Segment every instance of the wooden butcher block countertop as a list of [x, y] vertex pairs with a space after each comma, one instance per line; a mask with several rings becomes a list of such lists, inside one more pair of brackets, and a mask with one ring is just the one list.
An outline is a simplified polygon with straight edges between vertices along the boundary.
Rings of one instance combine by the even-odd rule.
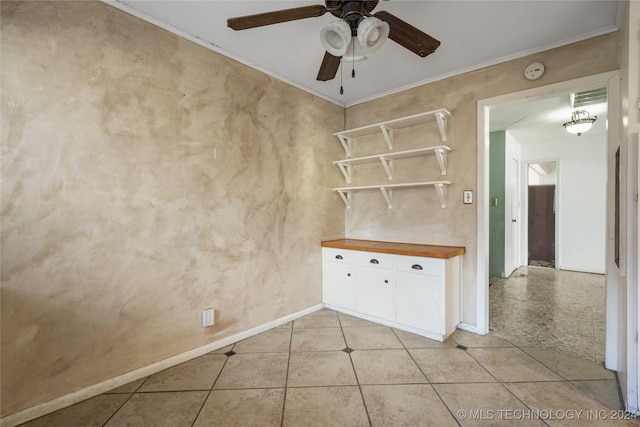
[[322, 247], [336, 248], [341, 249], [392, 254], [435, 258], [444, 259], [448, 259], [465, 254], [465, 247], [433, 245], [375, 241], [351, 239], [339, 239], [320, 242]]

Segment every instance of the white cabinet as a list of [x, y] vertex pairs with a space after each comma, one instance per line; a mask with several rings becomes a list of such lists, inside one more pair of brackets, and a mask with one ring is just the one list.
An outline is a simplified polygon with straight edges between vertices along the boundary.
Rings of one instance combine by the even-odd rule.
[[363, 253], [358, 264], [358, 279], [356, 284], [357, 306], [359, 312], [376, 317], [389, 319], [393, 317], [393, 309], [392, 304], [389, 304], [393, 297], [394, 276], [392, 268], [393, 263], [392, 256], [373, 253]]
[[445, 257], [441, 258], [402, 255], [395, 253], [376, 252], [371, 249], [389, 251], [382, 242], [373, 242], [361, 241], [375, 246], [375, 248], [367, 247], [365, 251], [327, 247], [323, 247], [323, 293], [325, 306], [339, 311], [442, 341], [455, 330], [460, 320], [460, 255], [464, 253], [464, 248], [444, 253], [433, 252], [429, 254]]
[[357, 310], [356, 295], [356, 276], [355, 259], [351, 259], [348, 251], [329, 249], [323, 250], [323, 278], [326, 278], [326, 287], [323, 283], [323, 301], [327, 304], [344, 307], [349, 310]]
[[397, 271], [396, 290], [396, 320], [401, 323], [418, 328], [422, 325], [428, 324], [434, 332], [443, 333], [443, 317], [444, 307], [442, 294], [443, 288], [440, 284], [442, 260], [429, 260], [424, 258], [404, 257], [398, 260], [396, 267]]

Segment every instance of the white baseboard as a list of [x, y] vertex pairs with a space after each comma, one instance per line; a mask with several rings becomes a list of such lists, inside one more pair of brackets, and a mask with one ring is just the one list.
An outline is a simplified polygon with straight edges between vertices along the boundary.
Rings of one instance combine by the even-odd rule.
[[104, 393], [121, 386], [198, 357], [273, 328], [284, 324], [324, 308], [326, 306], [321, 303], [303, 310], [225, 338], [185, 352], [126, 373], [43, 403], [4, 417], [0, 419], [0, 427], [14, 427], [18, 425]]
[[597, 269], [585, 268], [577, 266], [571, 266], [561, 265], [563, 266], [558, 266], [557, 270], [560, 270], [572, 272], [578, 272], [592, 274], [603, 275], [607, 273], [605, 271], [601, 269]]
[[467, 323], [460, 322], [457, 327], [459, 329], [477, 334], [479, 334], [477, 326], [473, 325], [465, 324]]

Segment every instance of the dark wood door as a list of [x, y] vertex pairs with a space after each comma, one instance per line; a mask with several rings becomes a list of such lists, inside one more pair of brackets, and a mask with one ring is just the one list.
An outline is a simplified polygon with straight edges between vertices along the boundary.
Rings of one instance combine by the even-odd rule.
[[528, 186], [528, 241], [529, 263], [533, 261], [546, 261], [553, 264], [555, 261], [555, 185]]

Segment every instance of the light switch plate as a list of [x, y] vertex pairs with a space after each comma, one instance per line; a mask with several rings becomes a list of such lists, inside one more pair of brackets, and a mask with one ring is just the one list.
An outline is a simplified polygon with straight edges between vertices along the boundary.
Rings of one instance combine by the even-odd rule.
[[202, 310], [201, 315], [201, 323], [202, 327], [206, 327], [214, 325], [214, 309], [212, 308], [207, 308]]
[[463, 203], [466, 204], [472, 204], [473, 202], [473, 191], [471, 190], [464, 190], [463, 193]]

